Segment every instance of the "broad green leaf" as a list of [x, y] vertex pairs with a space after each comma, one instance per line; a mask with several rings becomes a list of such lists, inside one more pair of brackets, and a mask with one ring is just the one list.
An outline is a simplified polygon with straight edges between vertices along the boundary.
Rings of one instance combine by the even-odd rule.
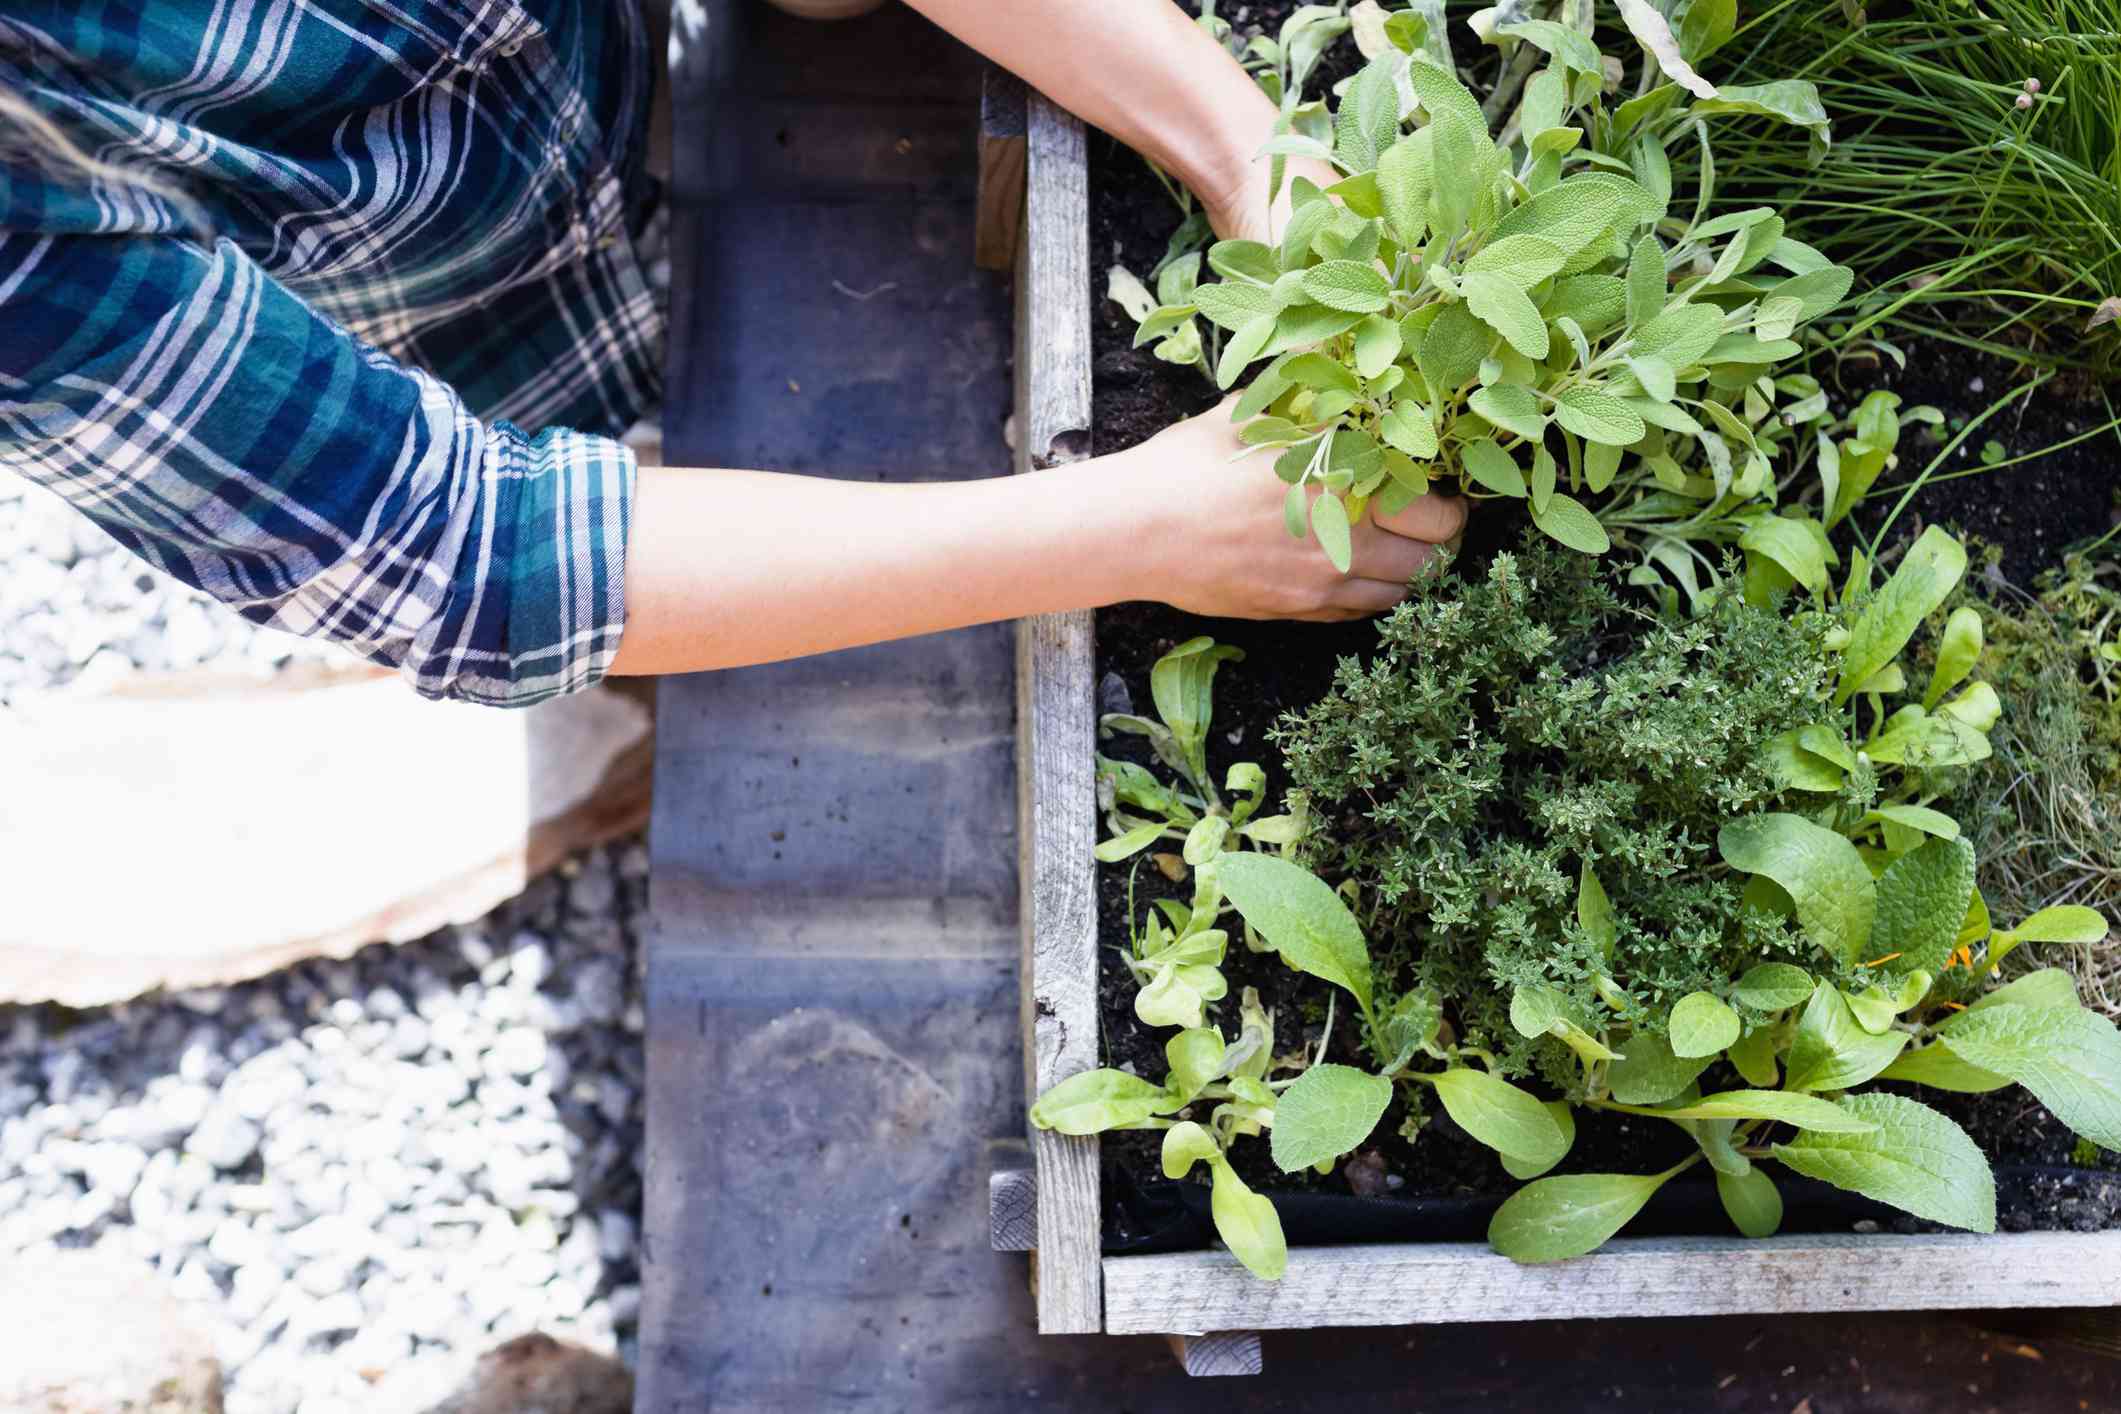
[[1351, 1066], [1327, 1063], [1312, 1066], [1278, 1097], [1271, 1140], [1273, 1161], [1288, 1174], [1340, 1157], [1367, 1139], [1393, 1098], [1392, 1081]]
[[1660, 357], [1677, 368], [1683, 368], [1699, 360], [1716, 342], [1722, 332], [1723, 319], [1719, 310], [1705, 305], [1689, 304], [1665, 310], [1634, 332], [1631, 349], [1636, 354]]
[[1573, 1146], [1576, 1130], [1572, 1107], [1565, 1101], [1544, 1101], [1546, 1108], [1564, 1135], [1563, 1152], [1548, 1162], [1534, 1162], [1506, 1154], [1498, 1155], [1501, 1166], [1513, 1177], [1523, 1181], [1534, 1179], [1546, 1172], [1565, 1157], [1568, 1148]]
[[[1662, 204], [1633, 180], [1610, 173], [1588, 173], [1568, 178], [1511, 210], [1495, 227], [1495, 238], [1518, 234], [1539, 236], [1573, 257], [1616, 228], [1631, 238], [1637, 226], [1656, 217]], [[1452, 170], [1439, 162], [1439, 170]]]
[[1129, 858], [1152, 845], [1163, 836], [1167, 827], [1162, 821], [1133, 827], [1123, 834], [1099, 843], [1093, 850], [1094, 857], [1100, 862], [1113, 863]]
[[1850, 967], [1864, 960], [1876, 906], [1876, 887], [1862, 857], [1845, 837], [1794, 814], [1773, 813], [1732, 820], [1719, 830], [1718, 845], [1722, 859], [1734, 869], [1771, 878], [1790, 896], [1807, 935], [1831, 956]]
[[1810, 1095], [1770, 1090], [1741, 1090], [1721, 1092], [1660, 1111], [1660, 1117], [1676, 1119], [1723, 1120], [1765, 1119], [1823, 1132], [1866, 1133], [1878, 1127], [1872, 1120], [1851, 1113], [1845, 1106]]
[[1461, 454], [1461, 463], [1466, 473], [1478, 484], [1499, 494], [1522, 498], [1528, 493], [1521, 470], [1510, 455], [1489, 438], [1479, 438], [1465, 446]]
[[[1970, 1005], [1969, 1013], [1996, 1007], [2017, 1005], [2056, 1008], [2073, 1008], [2080, 1005], [2074, 980], [2068, 972], [2058, 968], [2047, 968], [2028, 974], [1983, 995]], [[1942, 1023], [1941, 1029], [1949, 1031], [1959, 1018], [1951, 1018]]]
[[1698, 98], [1709, 99], [1716, 97], [1718, 90], [1694, 71], [1684, 55], [1679, 41], [1672, 33], [1663, 14], [1647, 0], [1617, 0], [1623, 21], [1643, 49], [1667, 75]]
[[1432, 322], [1422, 340], [1417, 358], [1419, 369], [1437, 398], [1447, 397], [1473, 378], [1494, 343], [1494, 333], [1483, 325], [1463, 303], [1447, 304]]
[[1287, 1261], [1286, 1243], [1276, 1210], [1267, 1198], [1248, 1189], [1226, 1160], [1213, 1163], [1211, 1213], [1219, 1238], [1249, 1271], [1265, 1280], [1277, 1280], [1285, 1272]]
[[1389, 288], [1383, 276], [1369, 263], [1352, 260], [1328, 260], [1306, 269], [1302, 279], [1303, 290], [1315, 302], [1337, 310], [1359, 313], [1370, 313], [1386, 308], [1389, 303]]
[[1400, 399], [1394, 403], [1380, 420], [1379, 431], [1387, 444], [1410, 458], [1424, 462], [1437, 454], [1438, 446], [1434, 426], [1427, 408], [1409, 399]]
[[2121, 1034], [2105, 1016], [2082, 1008], [2005, 1005], [1960, 1013], [1943, 1029], [1938, 1042], [1967, 1064], [2020, 1083], [2075, 1132], [2110, 1150], [2121, 1151]]
[[1737, 13], [1736, 0], [1695, 0], [1687, 7], [1680, 24], [1679, 39], [1681, 51], [1690, 62], [1699, 64], [1729, 41], [1736, 29]]
[[1877, 984], [1873, 984], [1854, 994], [1844, 993], [1844, 1001], [1848, 1004], [1851, 1014], [1863, 1030], [1873, 1035], [1883, 1035], [1890, 1027], [1897, 1014], [1893, 997]]
[[1197, 822], [1188, 833], [1181, 850], [1181, 858], [1187, 865], [1196, 867], [1209, 861], [1221, 853], [1230, 829], [1229, 817], [1210, 815]]
[[1739, 1038], [1743, 1026], [1737, 1014], [1719, 998], [1707, 992], [1697, 991], [1683, 997], [1674, 1005], [1669, 1022], [1669, 1041], [1675, 1056], [1689, 1059], [1714, 1057]]
[[1162, 656], [1151, 668], [1151, 693], [1158, 713], [1178, 743], [1195, 783], [1207, 785], [1204, 742], [1212, 721], [1214, 677], [1221, 662], [1243, 660], [1241, 649], [1218, 644], [1208, 636], [1197, 636]]
[[1222, 1159], [1222, 1151], [1211, 1133], [1197, 1122], [1180, 1121], [1164, 1132], [1161, 1150], [1161, 1166], [1166, 1177], [1174, 1180], [1184, 1178], [1197, 1163], [1204, 1161], [1213, 1163]]
[[1876, 882], [1876, 914], [1869, 946], [1874, 955], [1891, 957], [1885, 966], [1898, 974], [1920, 969], [1933, 974], [1941, 970], [1953, 949], [1973, 892], [1975, 860], [1972, 847], [1965, 839], [1933, 839], [1892, 861]]
[[1715, 1180], [1720, 1200], [1733, 1225], [1746, 1237], [1757, 1239], [1774, 1235], [1782, 1223], [1783, 1204], [1773, 1179], [1762, 1169], [1755, 1167], [1742, 1175], [1731, 1175], [1718, 1171]]
[[1636, 244], [1630, 256], [1626, 278], [1627, 320], [1631, 326], [1640, 328], [1662, 312], [1667, 292], [1667, 278], [1663, 248], [1653, 234], [1645, 234]]
[[1178, 1108], [1167, 1090], [1140, 1077], [1115, 1069], [1101, 1069], [1075, 1074], [1046, 1091], [1031, 1107], [1030, 1118], [1037, 1127], [1077, 1136], [1132, 1126], [1155, 1114]]
[[1866, 819], [1889, 822], [1943, 840], [1953, 840], [1959, 838], [1960, 830], [1958, 824], [1949, 816], [1928, 807], [1889, 804], [1876, 806], [1866, 813]]
[[[1776, 286], [1774, 291], [1778, 297], [1797, 299], [1801, 304], [1800, 322], [1808, 322], [1822, 317], [1836, 308], [1846, 296], [1853, 283], [1853, 272], [1846, 267], [1826, 265], [1822, 268], [1798, 274]], [[1785, 239], [1777, 244], [1777, 252], [1796, 244]]]
[[1621, 461], [1621, 449], [1598, 443], [1590, 443], [1584, 448], [1584, 478], [1586, 486], [1595, 494], [1604, 492], [1613, 482]]
[[1766, 1026], [1757, 1026], [1726, 1050], [1727, 1057], [1734, 1068], [1748, 1084], [1757, 1088], [1772, 1087], [1778, 1083], [1780, 1074], [1777, 1058], [1777, 1047], [1773, 1029]]
[[1264, 288], [1244, 281], [1225, 281], [1199, 286], [1193, 293], [1194, 303], [1202, 315], [1225, 330], [1235, 332], [1262, 315], [1274, 315], [1280, 311], [1274, 295]]
[[1470, 272], [1462, 278], [1461, 285], [1466, 305], [1474, 315], [1501, 335], [1518, 352], [1535, 361], [1547, 358], [1550, 345], [1548, 328], [1537, 307], [1523, 289], [1509, 277], [1491, 272]]
[[1709, 1065], [1711, 1058], [1684, 1058], [1676, 1056], [1667, 1038], [1661, 1035], [1643, 1033], [1629, 1038], [1624, 1044], [1623, 1058], [1612, 1065], [1608, 1073], [1608, 1082], [1614, 1099], [1625, 1104], [1652, 1105], [1665, 1103], [1681, 1095]]
[[1873, 1036], [1857, 1023], [1841, 993], [1829, 982], [1820, 982], [1800, 1021], [1786, 1060], [1786, 1087], [1792, 1091], [1846, 1090], [1870, 1080], [1895, 1060], [1910, 1037], [1899, 1030]]
[[1677, 395], [1676, 370], [1661, 358], [1650, 356], [1630, 356], [1624, 359], [1625, 366], [1649, 398], [1659, 402], [1669, 402]]
[[1373, 314], [1365, 319], [1355, 328], [1354, 349], [1357, 372], [1365, 379], [1376, 379], [1397, 359], [1402, 349], [1402, 338], [1398, 322]]
[[1218, 883], [1235, 909], [1292, 967], [1343, 987], [1355, 996], [1367, 1013], [1372, 1003], [1370, 961], [1359, 924], [1335, 891], [1306, 869], [1275, 856], [1250, 852], [1225, 856], [1219, 864]]
[[1448, 236], [1463, 226], [1494, 172], [1496, 152], [1479, 104], [1449, 69], [1418, 62], [1409, 65], [1406, 78], [1429, 117], [1427, 128], [1433, 133], [1433, 168], [1452, 179], [1433, 184], [1430, 195], [1431, 225]]
[[[1134, 1006], [1137, 1017], [1146, 1025], [1154, 1027], [1176, 1026], [1196, 1029], [1203, 1025], [1205, 1001], [1216, 999], [1205, 995], [1194, 983], [1210, 975], [1221, 983], [1221, 974], [1214, 969], [1179, 965], [1175, 960], [1168, 960], [1158, 967], [1150, 983], [1136, 992]], [[1226, 989], [1225, 983], [1215, 991], [1218, 999]]]
[[1568, 1140], [1540, 1100], [1531, 1094], [1487, 1072], [1458, 1066], [1429, 1077], [1451, 1118], [1474, 1139], [1502, 1153], [1510, 1154], [1528, 1163], [1551, 1163], [1567, 1152]]
[[1546, 420], [1531, 389], [1516, 384], [1498, 384], [1474, 390], [1468, 401], [1472, 410], [1497, 427], [1534, 442], [1543, 436]]
[[1216, 378], [1218, 388], [1227, 391], [1243, 373], [1244, 369], [1266, 350], [1278, 327], [1278, 317], [1273, 314], [1261, 314], [1250, 320], [1229, 337], [1225, 343], [1217, 363]]
[[1335, 124], [1335, 154], [1345, 168], [1358, 173], [1374, 170], [1381, 154], [1400, 134], [1399, 100], [1393, 57], [1379, 57], [1364, 67], [1350, 83], [1341, 100]]
[[1433, 992], [1423, 986], [1402, 995], [1393, 1003], [1382, 1028], [1387, 1046], [1395, 1052], [1411, 1052], [1427, 1044], [1437, 1036], [1441, 1020], [1441, 1002]]
[[1966, 1062], [1940, 1042], [1907, 1050], [1876, 1078], [1929, 1086], [1956, 1093], [1986, 1093], [2005, 1088], [2015, 1082], [2008, 1077], [1983, 1070]]
[[1588, 34], [1553, 21], [1535, 19], [1495, 25], [1495, 34], [1526, 41], [1551, 56], [1565, 68], [1602, 77], [1601, 54]]
[[1405, 249], [1418, 248], [1428, 227], [1428, 218], [1433, 179], [1433, 133], [1425, 127], [1397, 141], [1381, 155], [1375, 176], [1386, 222], [1398, 243]]
[[1769, 558], [1805, 590], [1816, 593], [1824, 589], [1828, 579], [1827, 565], [1818, 539], [1799, 521], [1778, 515], [1767, 515], [1754, 520], [1741, 535], [1739, 543], [1743, 550]]
[[1344, 574], [1348, 573], [1352, 562], [1352, 529], [1347, 507], [1338, 495], [1328, 492], [1317, 497], [1311, 502], [1310, 515], [1311, 529], [1334, 568]]
[[1753, 967], [1739, 979], [1732, 994], [1743, 1005], [1765, 1012], [1779, 1011], [1807, 1002], [1813, 991], [1813, 980], [1803, 969], [1787, 963], [1764, 963]]
[[1614, 276], [1587, 273], [1570, 276], [1556, 281], [1552, 291], [1542, 303], [1542, 313], [1549, 321], [1558, 323], [1563, 318], [1573, 319], [1586, 334], [1595, 337], [1621, 322], [1626, 315], [1626, 285]]
[[1557, 399], [1554, 415], [1563, 428], [1590, 442], [1622, 447], [1630, 446], [1642, 439], [1645, 429], [1643, 419], [1619, 398], [1578, 385], [1564, 390]]
[[2096, 944], [2104, 940], [2109, 929], [2105, 918], [2094, 909], [2080, 905], [2056, 905], [2040, 909], [2009, 931], [2019, 942]]
[[1561, 994], [1552, 987], [1519, 985], [1513, 991], [1510, 1013], [1513, 1026], [1525, 1037], [1552, 1036], [1561, 1040], [1587, 1062], [1617, 1059], [1615, 1055], [1571, 1015]]
[[1556, 273], [1564, 262], [1565, 256], [1561, 248], [1539, 237], [1528, 235], [1513, 235], [1492, 241], [1467, 260], [1464, 268], [1467, 273], [1494, 273], [1523, 289], [1528, 289]]
[[1272, 355], [1317, 344], [1345, 332], [1359, 322], [1362, 317], [1359, 313], [1335, 309], [1319, 304], [1302, 304], [1283, 309], [1275, 318], [1273, 333], [1262, 353]]
[[1924, 618], [1941, 604], [1962, 577], [1966, 566], [1966, 550], [1953, 536], [1933, 525], [1925, 529], [1886, 583], [1869, 598], [1851, 630], [1835, 700], [1839, 704], [1898, 656]]
[[1217, 242], [1209, 248], [1207, 257], [1210, 268], [1227, 279], [1270, 287], [1278, 278], [1281, 270], [1273, 251], [1260, 242], [1248, 240], [1226, 240]]
[[1852, 1113], [1880, 1126], [1866, 1135], [1803, 1131], [1791, 1143], [1775, 1145], [1775, 1156], [1794, 1171], [1890, 1204], [1928, 1220], [1981, 1233], [1995, 1230], [1994, 1178], [1978, 1147], [1951, 1120], [1918, 1102], [1886, 1093], [1850, 1095], [1842, 1105]]
[[1222, 1074], [1226, 1052], [1224, 1040], [1219, 1030], [1203, 1027], [1183, 1030], [1166, 1042], [1165, 1053], [1170, 1072], [1167, 1082], [1173, 1093], [1189, 1101], [1207, 1084]]
[[1554, 68], [1544, 68], [1526, 81], [1519, 115], [1521, 132], [1534, 138], [1550, 129], [1556, 128], [1565, 121], [1567, 103], [1566, 84], [1561, 73]]
[[1695, 115], [1744, 114], [1766, 116], [1809, 130], [1816, 152], [1823, 153], [1829, 143], [1830, 124], [1813, 83], [1799, 80], [1779, 80], [1759, 85], [1723, 85], [1713, 98], [1698, 98], [1691, 110]]
[[1517, 1191], [1499, 1207], [1487, 1231], [1491, 1245], [1499, 1253], [1521, 1263], [1542, 1263], [1584, 1255], [1598, 1248], [1634, 1217], [1676, 1170], [1654, 1175], [1576, 1174], [1540, 1179]]
[[1803, 748], [1799, 728], [1770, 737], [1761, 747], [1762, 758], [1780, 788], [1822, 792], [1839, 792], [1845, 780], [1845, 770]]

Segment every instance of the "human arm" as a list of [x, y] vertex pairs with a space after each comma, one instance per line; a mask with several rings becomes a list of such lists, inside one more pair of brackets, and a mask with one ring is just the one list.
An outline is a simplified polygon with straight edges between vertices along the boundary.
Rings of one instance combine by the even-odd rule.
[[[908, 0], [915, 9], [1081, 118], [1124, 142], [1179, 179], [1203, 202], [1218, 235], [1265, 239], [1279, 218], [1268, 213], [1268, 163], [1255, 156], [1272, 135], [1278, 111], [1255, 81], [1176, 4], [1162, 0]], [[1337, 177], [1327, 166], [1292, 159], [1288, 169], [1329, 185]]]
[[1357, 526], [1351, 575], [1338, 574], [1313, 541], [1293, 538], [1283, 526], [1284, 485], [1257, 460], [1230, 463], [1238, 445], [1225, 408], [1214, 410], [1121, 453], [1008, 478], [892, 485], [722, 470], [645, 468], [627, 572], [629, 623], [614, 672], [656, 673], [739, 666], [970, 624], [1149, 598], [1211, 616], [1332, 620], [1379, 612], [1404, 598], [1407, 582], [1465, 522], [1463, 502], [1426, 496], [1384, 523]]

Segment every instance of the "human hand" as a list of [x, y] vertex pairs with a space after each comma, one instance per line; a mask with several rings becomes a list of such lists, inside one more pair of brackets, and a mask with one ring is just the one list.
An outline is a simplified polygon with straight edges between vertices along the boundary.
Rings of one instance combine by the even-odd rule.
[[1228, 119], [1216, 134], [1219, 155], [1205, 171], [1195, 195], [1201, 199], [1215, 233], [1223, 240], [1250, 239], [1273, 245], [1285, 228], [1291, 212], [1291, 191], [1296, 178], [1304, 178], [1324, 189], [1340, 181], [1340, 174], [1328, 163], [1308, 158], [1286, 157], [1282, 185], [1269, 201], [1272, 160], [1256, 153], [1273, 135], [1275, 111], [1262, 92], [1257, 104]]
[[1433, 494], [1420, 497], [1394, 517], [1364, 516], [1353, 530], [1349, 573], [1337, 572], [1313, 538], [1291, 536], [1282, 516], [1287, 489], [1260, 457], [1232, 462], [1240, 447], [1227, 400], [1217, 408], [1167, 429], [1145, 443], [1106, 459], [1130, 486], [1136, 505], [1145, 500], [1159, 508], [1152, 532], [1141, 539], [1137, 597], [1152, 598], [1194, 613], [1211, 616], [1338, 621], [1383, 612], [1407, 597], [1409, 583], [1436, 559], [1439, 547], [1462, 531], [1468, 514], [1465, 500]]

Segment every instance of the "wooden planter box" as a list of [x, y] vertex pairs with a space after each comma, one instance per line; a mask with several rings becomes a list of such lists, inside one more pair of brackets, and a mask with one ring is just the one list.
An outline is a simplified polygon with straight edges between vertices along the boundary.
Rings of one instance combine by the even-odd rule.
[[[1294, 1248], [1280, 1282], [1259, 1281], [1225, 1251], [1106, 1258], [1100, 1251], [1099, 1140], [1032, 1131], [1022, 1167], [998, 1166], [993, 1182], [995, 1246], [1033, 1252], [1039, 1330], [1189, 1336], [1291, 1328], [1559, 1318], [1875, 1310], [2121, 1306], [2121, 1233], [1905, 1236], [1848, 1234], [1618, 1239], [1583, 1259], [1523, 1267], [1472, 1242]], [[1083, 612], [1022, 621], [1018, 642], [1023, 1017], [1027, 1089], [1031, 1096], [1100, 1063], [1094, 778], [1095, 682], [1092, 614]], [[1034, 93], [1021, 111], [1027, 185], [1017, 255], [1017, 470], [1046, 467], [1088, 456], [1091, 424], [1090, 271], [1084, 132], [1078, 121]], [[1181, 1349], [1194, 1373], [1257, 1372], [1257, 1339], [1231, 1333]]]

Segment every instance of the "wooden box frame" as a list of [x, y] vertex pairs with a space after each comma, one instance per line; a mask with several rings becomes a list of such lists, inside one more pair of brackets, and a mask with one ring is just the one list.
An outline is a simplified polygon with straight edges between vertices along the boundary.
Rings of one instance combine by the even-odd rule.
[[[996, 1171], [996, 1246], [1035, 1249], [1033, 1274], [1041, 1332], [1163, 1333], [1178, 1336], [1293, 1328], [1559, 1318], [1879, 1310], [2121, 1306], [2121, 1234], [1792, 1235], [1757, 1241], [1733, 1237], [1619, 1238], [1590, 1256], [1546, 1266], [1521, 1266], [1473, 1242], [1295, 1248], [1280, 1282], [1256, 1280], [1226, 1251], [1107, 1257], [1100, 1252], [1099, 1141], [1031, 1131], [1027, 1168]], [[1029, 1097], [1100, 1062], [1094, 776], [1095, 682], [1092, 614], [1083, 611], [1022, 621], [1018, 632], [1019, 772], [1025, 1069]], [[1091, 415], [1090, 270], [1084, 131], [1076, 120], [1034, 92], [1023, 110], [1026, 188], [1017, 254], [1016, 470], [1046, 468], [1088, 456]], [[1183, 1352], [1196, 1374], [1257, 1371], [1256, 1341], [1235, 1367]]]

